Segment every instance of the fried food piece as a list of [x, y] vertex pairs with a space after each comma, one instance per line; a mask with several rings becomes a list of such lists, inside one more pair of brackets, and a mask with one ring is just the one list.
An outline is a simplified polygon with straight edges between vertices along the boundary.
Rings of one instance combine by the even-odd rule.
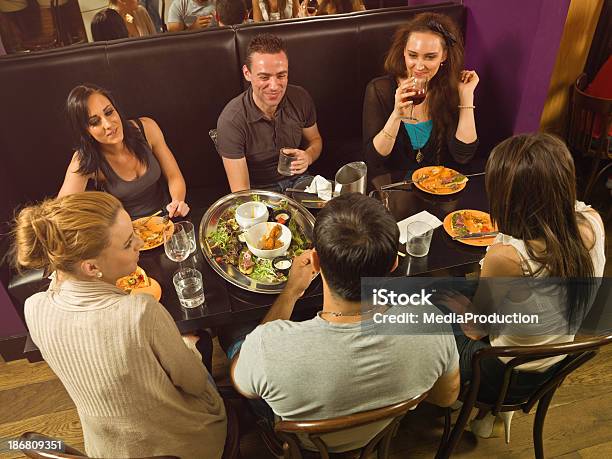
[[267, 234], [263, 236], [260, 242], [260, 249], [265, 250], [272, 250], [281, 247], [283, 243], [279, 239], [282, 233], [282, 229], [281, 229], [280, 225], [274, 225]]

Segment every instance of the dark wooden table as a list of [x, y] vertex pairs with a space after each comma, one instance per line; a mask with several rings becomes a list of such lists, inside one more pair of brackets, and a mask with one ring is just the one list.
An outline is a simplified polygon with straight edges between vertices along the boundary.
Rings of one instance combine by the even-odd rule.
[[[263, 317], [277, 296], [243, 290], [226, 281], [213, 270], [204, 258], [198, 242], [197, 251], [182, 264], [197, 268], [202, 274], [206, 301], [204, 305], [193, 309], [183, 308], [180, 304], [171, 279], [179, 264], [168, 260], [162, 247], [143, 252], [139, 263], [148, 274], [159, 282], [162, 288], [161, 302], [173, 316], [181, 332], [188, 332], [200, 328], [215, 327], [258, 320]], [[396, 274], [412, 276], [462, 276], [477, 271], [479, 261], [484, 255], [486, 249], [468, 246], [452, 240], [440, 226], [434, 232], [428, 256], [420, 258], [407, 256], [401, 259]], [[448, 213], [460, 209], [488, 210], [483, 177], [477, 177], [470, 180], [466, 188], [457, 194], [448, 196], [433, 196], [414, 188], [387, 192], [383, 197], [379, 192], [374, 197], [381, 198], [385, 197], [388, 207], [398, 221], [424, 210], [443, 220]], [[297, 304], [295, 310], [297, 314], [307, 315], [319, 309], [322, 304], [322, 281], [317, 277]], [[189, 218], [194, 224], [197, 236], [202, 217], [206, 209], [196, 209], [190, 213]], [[395, 182], [398, 177], [390, 177]]]
[[[465, 189], [456, 194], [445, 196], [437, 196], [426, 193], [412, 186], [402, 190], [376, 191], [372, 196], [384, 202], [398, 222], [421, 211], [427, 211], [443, 221], [446, 215], [456, 210], [465, 209], [474, 209], [488, 212], [488, 202], [486, 196], [483, 176], [470, 178]], [[484, 256], [486, 248], [470, 246], [453, 240], [441, 226], [434, 231], [428, 256], [422, 257], [413, 257], [407, 255], [401, 259], [397, 274], [412, 276], [464, 276], [478, 270], [478, 263]], [[405, 253], [405, 247], [401, 251]]]
[[[244, 290], [233, 285], [226, 281], [213, 270], [204, 258], [198, 239], [196, 252], [188, 259], [180, 264], [184, 266], [194, 267], [202, 273], [205, 297], [205, 304], [196, 308], [188, 309], [181, 306], [172, 281], [173, 274], [179, 269], [179, 264], [168, 259], [162, 246], [141, 253], [139, 264], [149, 275], [158, 281], [162, 289], [162, 297], [160, 301], [172, 315], [181, 332], [189, 332], [201, 328], [215, 327], [257, 320], [263, 317], [276, 298], [276, 295], [256, 293]], [[296, 305], [296, 312], [320, 308], [322, 301], [322, 285], [318, 276]], [[187, 219], [193, 222], [195, 229], [195, 235], [199, 234], [199, 226], [206, 209], [196, 209], [191, 212]]]

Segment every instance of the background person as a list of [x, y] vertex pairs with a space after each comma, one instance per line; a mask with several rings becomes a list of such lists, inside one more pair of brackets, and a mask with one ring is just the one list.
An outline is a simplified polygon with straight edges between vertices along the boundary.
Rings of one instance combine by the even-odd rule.
[[15, 263], [20, 267], [54, 272], [48, 291], [37, 293], [26, 300], [24, 312], [30, 334], [45, 360], [62, 382], [76, 406], [82, 427], [87, 455], [91, 457], [133, 457], [171, 455], [186, 458], [221, 458], [226, 434], [226, 417], [223, 402], [198, 354], [185, 345], [173, 319], [164, 307], [149, 294], [131, 295], [115, 286], [116, 280], [135, 271], [143, 242], [135, 236], [130, 218], [117, 199], [107, 193], [86, 192], [73, 194], [22, 209], [16, 220], [14, 234]]
[[93, 41], [104, 41], [124, 38], [128, 38], [129, 34], [123, 18], [115, 9], [107, 8], [96, 13], [91, 22], [91, 30]]
[[128, 31], [129, 37], [139, 37], [153, 35], [157, 33], [157, 31], [153, 22], [146, 9], [142, 6], [138, 4], [138, 0], [110, 0], [109, 8], [115, 9], [124, 20], [126, 27]]
[[169, 32], [173, 32], [185, 30], [196, 30], [216, 25], [215, 18], [215, 0], [174, 0], [171, 5], [168, 14], [167, 26]]
[[[465, 164], [474, 156], [478, 143], [474, 117], [474, 91], [478, 83], [477, 72], [463, 70], [464, 54], [460, 32], [452, 20], [446, 16], [433, 13], [421, 13], [397, 30], [385, 62], [386, 75], [372, 80], [366, 88], [363, 110], [363, 140], [368, 168], [378, 173], [398, 170], [406, 173], [424, 166], [444, 164], [450, 160]], [[412, 108], [412, 119], [408, 119], [412, 102], [403, 102], [404, 98], [413, 92], [414, 78], [428, 79], [426, 99]]]
[[298, 16], [299, 10], [299, 0], [253, 0], [252, 4], [253, 8], [253, 22], [259, 22], [274, 21], [284, 19], [289, 19]]
[[225, 26], [242, 24], [244, 22], [248, 19], [248, 11], [244, 0], [216, 0], [216, 20], [219, 26]]
[[358, 11], [363, 11], [366, 9], [362, 1], [363, 0], [324, 0], [318, 1], [318, 9], [313, 13], [308, 13], [307, 8], [308, 0], [304, 0], [300, 5], [300, 11], [299, 16], [302, 17], [327, 15], [348, 13]]
[[106, 191], [119, 199], [132, 218], [150, 215], [163, 208], [167, 209], [170, 217], [187, 215], [190, 207], [185, 203], [186, 187], [185, 182], [176, 160], [165, 142], [163, 134], [156, 122], [149, 118], [141, 118], [131, 121], [125, 120], [109, 92], [92, 84], [76, 86], [69, 94], [66, 105], [68, 118], [77, 147], [68, 168], [61, 188], [58, 194], [59, 197], [85, 190], [91, 180], [96, 190]]

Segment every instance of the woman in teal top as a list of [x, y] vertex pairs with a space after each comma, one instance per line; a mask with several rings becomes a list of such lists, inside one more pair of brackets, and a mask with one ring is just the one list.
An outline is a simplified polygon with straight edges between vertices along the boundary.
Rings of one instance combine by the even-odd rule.
[[[376, 78], [369, 83], [365, 94], [363, 116], [363, 130], [366, 158], [369, 168], [376, 174], [399, 170], [408, 172], [424, 166], [443, 164], [451, 160], [460, 163], [468, 163], [475, 154], [478, 142], [474, 118], [474, 90], [479, 81], [476, 72], [463, 70], [463, 46], [460, 34], [454, 22], [446, 16], [433, 13], [424, 13], [417, 16], [396, 32], [393, 43], [385, 62], [386, 75]], [[412, 102], [401, 101], [413, 92], [414, 78], [428, 79], [427, 95], [423, 102], [411, 107]]]

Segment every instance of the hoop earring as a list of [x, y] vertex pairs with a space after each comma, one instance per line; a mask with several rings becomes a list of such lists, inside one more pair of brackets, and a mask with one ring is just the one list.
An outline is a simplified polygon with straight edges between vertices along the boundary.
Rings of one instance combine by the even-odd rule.
[[102, 278], [103, 277], [103, 273], [99, 271], [96, 273], [96, 277], [98, 278]]

